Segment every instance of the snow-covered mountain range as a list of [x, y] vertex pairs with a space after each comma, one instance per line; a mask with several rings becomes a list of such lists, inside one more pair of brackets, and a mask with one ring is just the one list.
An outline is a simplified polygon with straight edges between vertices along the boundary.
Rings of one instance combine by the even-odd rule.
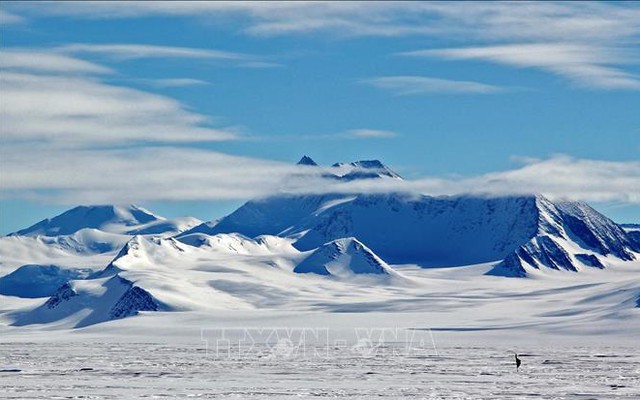
[[[552, 201], [540, 195], [496, 196], [463, 195], [435, 197], [417, 193], [351, 194], [330, 193], [319, 195], [280, 195], [248, 201], [234, 212], [218, 220], [203, 222], [193, 218], [166, 219], [137, 206], [80, 206], [0, 238], [0, 295], [13, 305], [0, 311], [1, 317], [13, 325], [64, 324], [79, 327], [150, 311], [276, 308], [288, 309], [342, 309], [352, 303], [371, 310], [401, 307], [410, 309], [420, 304], [421, 290], [436, 286], [419, 271], [461, 271], [473, 266], [474, 274], [485, 283], [503, 279], [579, 274], [605, 274], [618, 269], [639, 269], [640, 239], [634, 226], [621, 227], [586, 204], [570, 200]], [[335, 164], [323, 171], [325, 178], [346, 181], [362, 179], [403, 179], [380, 161], [369, 160]], [[625, 282], [625, 288], [635, 293], [627, 303], [635, 307], [640, 297], [640, 284]], [[298, 163], [303, 168], [317, 168], [315, 161], [305, 155]], [[397, 294], [402, 292], [406, 300], [396, 303]], [[417, 266], [407, 275], [407, 265]]]
[[[392, 264], [416, 263], [425, 266], [456, 266], [503, 260], [491, 273], [508, 276], [523, 276], [532, 271], [547, 268], [576, 271], [586, 267], [605, 267], [607, 255], [623, 260], [634, 260], [640, 248], [637, 238], [583, 202], [567, 201], [553, 202], [540, 195], [488, 197], [467, 195], [436, 197], [414, 194], [392, 193], [388, 194], [280, 196], [250, 201], [228, 216], [218, 221], [195, 227], [193, 231], [215, 234], [236, 232], [251, 237], [266, 234], [294, 238], [296, 248], [306, 252], [332, 240], [354, 236], [384, 260]], [[190, 230], [180, 235], [188, 235]]]
[[74, 234], [85, 229], [94, 229], [108, 233], [132, 235], [159, 234], [172, 235], [192, 227], [202, 222], [192, 217], [186, 217], [169, 220], [154, 214], [146, 209], [133, 205], [127, 207], [111, 205], [100, 205], [96, 206], [78, 206], [50, 219], [43, 220], [29, 227], [10, 234], [10, 236], [41, 236], [56, 237]]

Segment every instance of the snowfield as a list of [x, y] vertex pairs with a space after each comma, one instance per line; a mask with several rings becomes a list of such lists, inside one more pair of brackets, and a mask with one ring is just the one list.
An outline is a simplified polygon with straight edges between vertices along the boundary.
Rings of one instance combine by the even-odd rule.
[[[226, 259], [219, 268], [204, 262], [191, 271], [216, 291], [208, 296], [202, 288], [177, 283], [178, 273], [158, 282], [159, 291], [149, 290], [159, 299], [167, 300], [160, 288], [193, 304], [208, 304], [206, 311], [142, 312], [137, 316], [74, 328], [85, 314], [73, 314], [48, 325], [0, 326], [0, 398], [17, 399], [68, 398], [229, 398], [248, 399], [333, 398], [520, 399], [530, 397], [561, 399], [636, 399], [640, 393], [640, 347], [637, 340], [640, 329], [640, 309], [635, 307], [638, 290], [637, 263], [621, 263], [606, 270], [594, 269], [578, 274], [558, 271], [524, 279], [483, 275], [492, 265], [427, 270], [414, 265], [392, 265], [409, 283], [381, 284], [376, 276], [351, 281], [318, 275], [285, 273], [274, 267], [228, 263], [238, 255], [225, 244]], [[519, 373], [515, 371], [513, 351], [524, 361]], [[36, 299], [20, 299], [27, 308], [37, 306]], [[139, 282], [150, 282], [139, 270]], [[299, 331], [307, 332], [302, 341]]]
[[[303, 313], [247, 311], [243, 312], [181, 313], [151, 313], [71, 331], [14, 330], [2, 332], [0, 363], [0, 399], [91, 398], [99, 399], [184, 398], [289, 399], [294, 398], [396, 399], [401, 398], [432, 399], [513, 399], [534, 398], [559, 399], [637, 399], [640, 392], [640, 359], [636, 333], [631, 337], [612, 332], [594, 335], [574, 329], [569, 335], [560, 328], [527, 327], [468, 331], [461, 329], [427, 331], [427, 327], [445, 320], [434, 313]], [[279, 336], [268, 337], [269, 326], [317, 328], [343, 340], [330, 346], [310, 340], [302, 345], [292, 328]], [[255, 341], [233, 339], [219, 351], [214, 344], [221, 331], [238, 332], [241, 325]], [[385, 329], [401, 338], [414, 338], [414, 348], [402, 342], [378, 340]], [[524, 364], [516, 373], [513, 352], [517, 351]], [[393, 326], [414, 327], [423, 330], [397, 329]], [[448, 322], [464, 326], [464, 319]]]

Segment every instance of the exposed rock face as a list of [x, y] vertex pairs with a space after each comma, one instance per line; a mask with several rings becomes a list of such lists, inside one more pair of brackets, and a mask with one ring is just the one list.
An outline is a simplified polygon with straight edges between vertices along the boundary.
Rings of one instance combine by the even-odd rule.
[[316, 166], [318, 165], [313, 159], [305, 155], [297, 162], [297, 165]]
[[71, 285], [67, 282], [60, 287], [55, 294], [48, 299], [44, 305], [49, 309], [53, 309], [59, 306], [62, 302], [68, 301], [74, 297], [78, 296], [77, 292], [73, 289]]
[[631, 260], [636, 259], [632, 251], [640, 251], [640, 247], [632, 237], [621, 227], [583, 202], [559, 202], [555, 205], [560, 212], [564, 230], [566, 235], [585, 248], [593, 250], [600, 254], [605, 255], [611, 254], [623, 260]]
[[77, 323], [76, 327], [80, 327], [111, 320], [123, 318], [135, 315], [142, 311], [158, 311], [162, 308], [161, 304], [146, 290], [136, 285], [131, 281], [118, 275], [108, 277], [70, 281], [61, 286], [43, 305], [28, 313], [21, 315], [14, 324], [19, 326], [47, 322], [64, 319], [78, 313], [90, 312]]
[[132, 286], [127, 290], [112, 308], [109, 314], [110, 319], [117, 319], [126, 317], [136, 315], [141, 311], [158, 311], [158, 305], [150, 294], [142, 288], [136, 286]]
[[605, 267], [599, 259], [598, 257], [592, 254], [585, 254], [579, 253], [574, 255], [576, 259], [586, 266], [604, 269]]
[[[640, 251], [637, 241], [621, 227], [584, 203], [566, 201], [553, 203], [541, 196], [537, 196], [539, 221], [537, 234], [526, 243], [520, 246], [487, 274], [514, 277], [522, 277], [527, 275], [527, 268], [539, 269], [548, 268], [557, 270], [578, 271], [583, 267], [606, 268], [598, 256], [612, 255], [624, 261], [635, 260], [634, 252]], [[564, 247], [583, 249], [586, 252], [571, 252]]]

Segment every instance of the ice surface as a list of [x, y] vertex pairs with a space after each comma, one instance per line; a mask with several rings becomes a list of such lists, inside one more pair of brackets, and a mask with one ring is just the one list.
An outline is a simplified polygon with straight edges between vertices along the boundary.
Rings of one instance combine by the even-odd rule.
[[[115, 321], [100, 329], [86, 328], [72, 334], [57, 332], [17, 334], [4, 332], [0, 348], [0, 399], [91, 398], [97, 399], [130, 398], [216, 398], [261, 399], [315, 398], [384, 399], [413, 398], [422, 399], [513, 399], [534, 398], [559, 399], [637, 399], [640, 392], [640, 355], [638, 345], [629, 338], [618, 341], [573, 336], [566, 338], [525, 329], [499, 331], [423, 330], [430, 324], [426, 314], [399, 318], [393, 314], [362, 315], [326, 314], [307, 316], [268, 314], [259, 316], [237, 315], [165, 319], [143, 318]], [[227, 353], [214, 346], [205, 329], [236, 329], [243, 320], [249, 332], [257, 333], [252, 327], [280, 325], [324, 327], [343, 342], [300, 341], [294, 336], [283, 336], [241, 343], [231, 338]], [[386, 326], [403, 326], [396, 334], [407, 341], [385, 341], [370, 327], [381, 321]], [[523, 363], [518, 373], [515, 369], [512, 351], [517, 351]], [[358, 330], [359, 334], [351, 327], [369, 321]]]

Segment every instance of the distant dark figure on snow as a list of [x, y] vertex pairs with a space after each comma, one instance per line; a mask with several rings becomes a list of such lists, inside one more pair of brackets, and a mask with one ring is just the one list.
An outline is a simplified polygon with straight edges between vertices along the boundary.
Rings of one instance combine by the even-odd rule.
[[515, 357], [516, 365], [517, 373], [521, 364], [521, 362], [520, 357], [519, 359], [517, 353], [514, 353]]

